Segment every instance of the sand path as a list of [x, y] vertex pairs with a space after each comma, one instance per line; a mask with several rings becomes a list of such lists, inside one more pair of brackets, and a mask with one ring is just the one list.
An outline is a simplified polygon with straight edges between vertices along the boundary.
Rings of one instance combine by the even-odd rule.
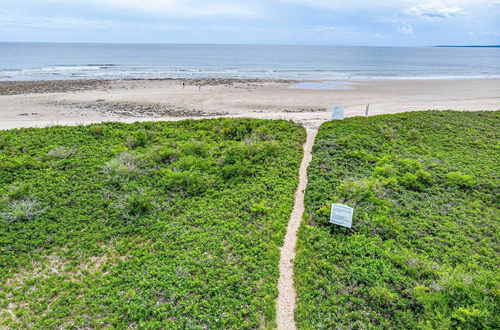
[[279, 293], [277, 301], [277, 321], [278, 329], [296, 329], [294, 317], [294, 313], [296, 304], [296, 293], [294, 285], [294, 267], [293, 263], [296, 254], [297, 232], [301, 222], [304, 211], [304, 193], [308, 182], [307, 173], [307, 169], [312, 157], [312, 149], [317, 131], [316, 129], [307, 129], [307, 139], [303, 146], [304, 154], [300, 167], [299, 174], [299, 183], [295, 195], [295, 202], [291, 216], [288, 224], [287, 231], [284, 241], [284, 244], [281, 249], [279, 267], [280, 275], [278, 283], [278, 287]]

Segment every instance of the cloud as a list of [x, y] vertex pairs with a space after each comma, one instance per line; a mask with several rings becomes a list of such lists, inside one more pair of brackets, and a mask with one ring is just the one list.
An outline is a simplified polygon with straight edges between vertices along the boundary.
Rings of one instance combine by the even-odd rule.
[[191, 16], [206, 16], [229, 15], [251, 16], [257, 14], [258, 9], [247, 2], [223, 1], [182, 0], [151, 0], [147, 1], [143, 0], [106, 0], [112, 4], [120, 6], [123, 8], [135, 8], [142, 11], [152, 13], [166, 13], [175, 15], [177, 14]]
[[347, 1], [341, 0], [280, 0], [280, 2], [287, 3], [292, 3], [300, 5], [307, 7], [324, 9], [328, 9], [340, 11], [347, 11], [359, 9], [376, 8], [380, 9], [385, 8], [391, 8], [396, 7], [400, 1], [396, 0], [389, 0], [381, 1], [377, 2], [375, 6], [373, 0], [351, 0]]
[[[449, 10], [467, 8], [473, 8], [485, 5], [496, 5], [500, 0], [386, 0], [382, 1], [364, 0], [277, 0], [282, 3], [297, 4], [306, 7], [331, 10], [340, 12], [345, 11], [352, 11], [356, 10], [378, 12], [387, 10], [397, 12], [404, 8], [415, 8], [416, 11], [429, 10], [428, 6], [432, 10], [437, 8], [437, 11], [444, 10], [444, 15]], [[277, 1], [270, 0], [269, 2]]]
[[[254, 17], [260, 14], [260, 7], [251, 1], [210, 0], [73, 0], [70, 2], [74, 5], [78, 4], [94, 8], [101, 8], [114, 9], [124, 11], [129, 11], [155, 15], [162, 15], [180, 17], [224, 16], [243, 16]], [[68, 1], [64, 0], [34, 0], [40, 3], [44, 3], [58, 5], [67, 6]]]
[[410, 35], [412, 36], [414, 32], [414, 28], [412, 25], [408, 24], [401, 24], [396, 27], [396, 31], [401, 34], [406, 35]]
[[404, 13], [411, 16], [419, 18], [432, 19], [436, 19], [451, 18], [463, 15], [469, 14], [461, 8], [456, 6], [448, 7], [440, 2], [434, 1], [421, 4], [411, 7], [405, 9]]
[[319, 32], [343, 32], [344, 29], [342, 27], [336, 26], [313, 26], [310, 28], [314, 31]]
[[[0, 40], [59, 40], [61, 33], [67, 33], [64, 40], [75, 41], [90, 41], [94, 39], [115, 41], [115, 35], [120, 35], [121, 42], [221, 42], [349, 44], [372, 44], [415, 45], [445, 43], [456, 43], [459, 37], [465, 43], [498, 43], [498, 11], [500, 7], [500, 0], [388, 0], [382, 1], [362, 0], [58, 0], [0, 0]], [[469, 30], [475, 33], [471, 38]], [[462, 17], [471, 19], [456, 19]]]
[[[62, 29], [82, 28], [82, 27], [95, 29], [98, 28], [108, 28], [110, 27], [109, 23], [97, 20], [81, 19], [73, 17], [45, 17], [23, 16], [22, 19], [23, 23], [22, 27], [23, 29], [30, 28], [39, 28]], [[3, 25], [9, 27], [17, 27], [18, 25], [19, 17], [13, 17], [3, 16]]]

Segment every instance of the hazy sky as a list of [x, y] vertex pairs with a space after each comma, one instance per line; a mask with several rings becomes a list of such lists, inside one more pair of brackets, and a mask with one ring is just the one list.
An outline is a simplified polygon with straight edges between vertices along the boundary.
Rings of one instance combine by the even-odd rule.
[[458, 0], [454, 1], [382, 0], [0, 0], [0, 41], [123, 42], [152, 43], [214, 43], [354, 45], [378, 45], [399, 46], [453, 44], [457, 45], [474, 44], [500, 44], [500, 0]]

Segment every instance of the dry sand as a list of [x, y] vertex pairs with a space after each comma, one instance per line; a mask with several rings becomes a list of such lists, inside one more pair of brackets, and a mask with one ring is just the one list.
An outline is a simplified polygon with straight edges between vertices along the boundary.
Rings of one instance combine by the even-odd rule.
[[57, 82], [23, 83], [7, 82], [0, 85], [0, 94], [15, 94], [11, 95], [0, 95], [0, 129], [54, 125], [71, 125], [107, 121], [176, 120], [184, 118], [224, 117], [244, 117], [274, 119], [290, 119], [304, 124], [309, 127], [318, 127], [323, 121], [331, 119], [331, 105], [345, 105], [347, 116], [364, 115], [366, 104], [370, 103], [370, 115], [432, 109], [477, 110], [500, 110], [500, 80], [447, 80], [373, 81], [355, 82], [348, 90], [317, 90], [288, 88], [294, 82], [278, 81], [244, 81], [223, 79], [191, 81], [175, 80], [136, 80], [86, 83], [80, 88], [74, 83]]

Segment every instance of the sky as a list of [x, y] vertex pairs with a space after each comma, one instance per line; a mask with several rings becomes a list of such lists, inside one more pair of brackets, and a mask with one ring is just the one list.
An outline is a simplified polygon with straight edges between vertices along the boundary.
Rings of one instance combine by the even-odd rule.
[[132, 43], [206, 43], [229, 44], [284, 44], [307, 45], [427, 46], [436, 45], [485, 45], [500, 44], [500, 0], [429, 0], [207, 0], [0, 0], [0, 41], [45, 42], [101, 42]]

